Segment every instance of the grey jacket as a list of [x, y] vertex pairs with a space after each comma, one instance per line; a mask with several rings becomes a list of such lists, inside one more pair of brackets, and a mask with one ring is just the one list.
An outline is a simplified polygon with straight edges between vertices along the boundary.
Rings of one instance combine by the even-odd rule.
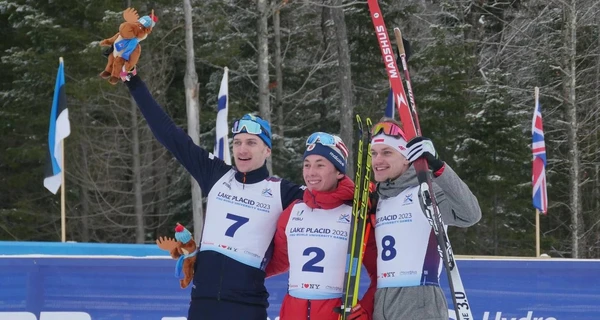
[[[394, 287], [377, 289], [375, 296], [375, 304], [373, 316], [373, 320], [448, 320], [448, 306], [442, 289], [437, 286], [416, 286], [414, 287]], [[439, 177], [433, 179], [433, 188], [439, 209], [445, 224], [461, 227], [468, 227], [478, 222], [481, 217], [481, 210], [477, 200], [468, 187], [458, 176], [451, 167], [446, 164], [444, 171]], [[419, 186], [415, 170], [412, 166], [396, 180], [378, 183], [377, 190], [380, 197], [385, 198], [395, 197], [407, 188]]]
[[[445, 224], [460, 227], [468, 227], [473, 225], [479, 221], [481, 217], [481, 210], [476, 198], [465, 183], [458, 176], [450, 166], [446, 164], [444, 171], [440, 176], [433, 179], [433, 189], [439, 210]], [[414, 167], [412, 165], [408, 170], [395, 180], [377, 183], [377, 191], [380, 197], [385, 198], [395, 197], [409, 187], [414, 187], [419, 185]]]

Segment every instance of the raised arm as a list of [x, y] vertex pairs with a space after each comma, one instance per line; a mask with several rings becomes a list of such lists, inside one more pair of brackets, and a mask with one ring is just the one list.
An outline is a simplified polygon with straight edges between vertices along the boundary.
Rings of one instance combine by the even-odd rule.
[[471, 226], [479, 221], [481, 217], [481, 210], [477, 200], [469, 188], [458, 176], [451, 167], [446, 164], [443, 173], [434, 179], [434, 189], [438, 206], [443, 220], [445, 224], [461, 227], [467, 227]]
[[189, 135], [176, 125], [155, 100], [144, 83], [139, 76], [133, 76], [129, 81], [125, 82], [155, 137], [165, 148], [171, 152], [174, 156], [194, 178], [199, 184], [204, 194], [208, 193], [216, 181], [232, 168], [210, 153], [200, 147], [194, 143]]

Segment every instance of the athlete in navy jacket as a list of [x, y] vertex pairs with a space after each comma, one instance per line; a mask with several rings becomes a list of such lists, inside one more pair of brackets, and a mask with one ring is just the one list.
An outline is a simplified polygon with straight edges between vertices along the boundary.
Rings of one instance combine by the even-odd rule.
[[268, 293], [265, 287], [265, 267], [271, 256], [272, 241], [278, 218], [284, 209], [294, 201], [303, 197], [303, 188], [288, 181], [270, 177], [265, 163], [271, 152], [271, 130], [268, 122], [256, 116], [247, 115], [236, 121], [232, 129], [235, 167], [229, 165], [195, 144], [189, 136], [173, 122], [154, 99], [140, 76], [133, 76], [126, 84], [157, 140], [169, 150], [198, 183], [207, 199], [206, 219], [196, 263], [188, 320], [217, 320], [230, 319], [263, 320], [267, 319]]

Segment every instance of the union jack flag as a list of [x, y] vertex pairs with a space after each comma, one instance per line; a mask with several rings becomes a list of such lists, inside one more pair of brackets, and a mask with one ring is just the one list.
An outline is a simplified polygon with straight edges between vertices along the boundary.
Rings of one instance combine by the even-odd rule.
[[544, 134], [542, 121], [541, 106], [538, 99], [536, 99], [536, 105], [532, 125], [532, 150], [533, 156], [532, 173], [533, 195], [533, 206], [542, 213], [546, 214], [548, 201], [547, 197], [546, 180], [545, 168], [546, 166], [546, 151], [544, 139]]

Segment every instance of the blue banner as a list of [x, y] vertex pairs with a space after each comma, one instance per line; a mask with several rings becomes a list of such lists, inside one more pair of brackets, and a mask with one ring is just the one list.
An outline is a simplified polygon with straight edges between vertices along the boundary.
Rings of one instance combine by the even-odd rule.
[[[190, 289], [183, 290], [173, 275], [175, 262], [154, 246], [133, 245], [77, 244], [45, 244], [31, 243], [24, 245], [0, 242], [0, 320], [186, 320]], [[600, 320], [600, 260], [540, 259], [458, 259], [458, 265], [476, 320]], [[287, 290], [287, 275], [282, 275], [266, 280], [270, 295], [269, 319], [276, 320], [282, 299]], [[447, 287], [446, 274], [441, 273], [450, 308], [452, 304]], [[369, 279], [362, 279], [362, 289], [366, 288]]]

